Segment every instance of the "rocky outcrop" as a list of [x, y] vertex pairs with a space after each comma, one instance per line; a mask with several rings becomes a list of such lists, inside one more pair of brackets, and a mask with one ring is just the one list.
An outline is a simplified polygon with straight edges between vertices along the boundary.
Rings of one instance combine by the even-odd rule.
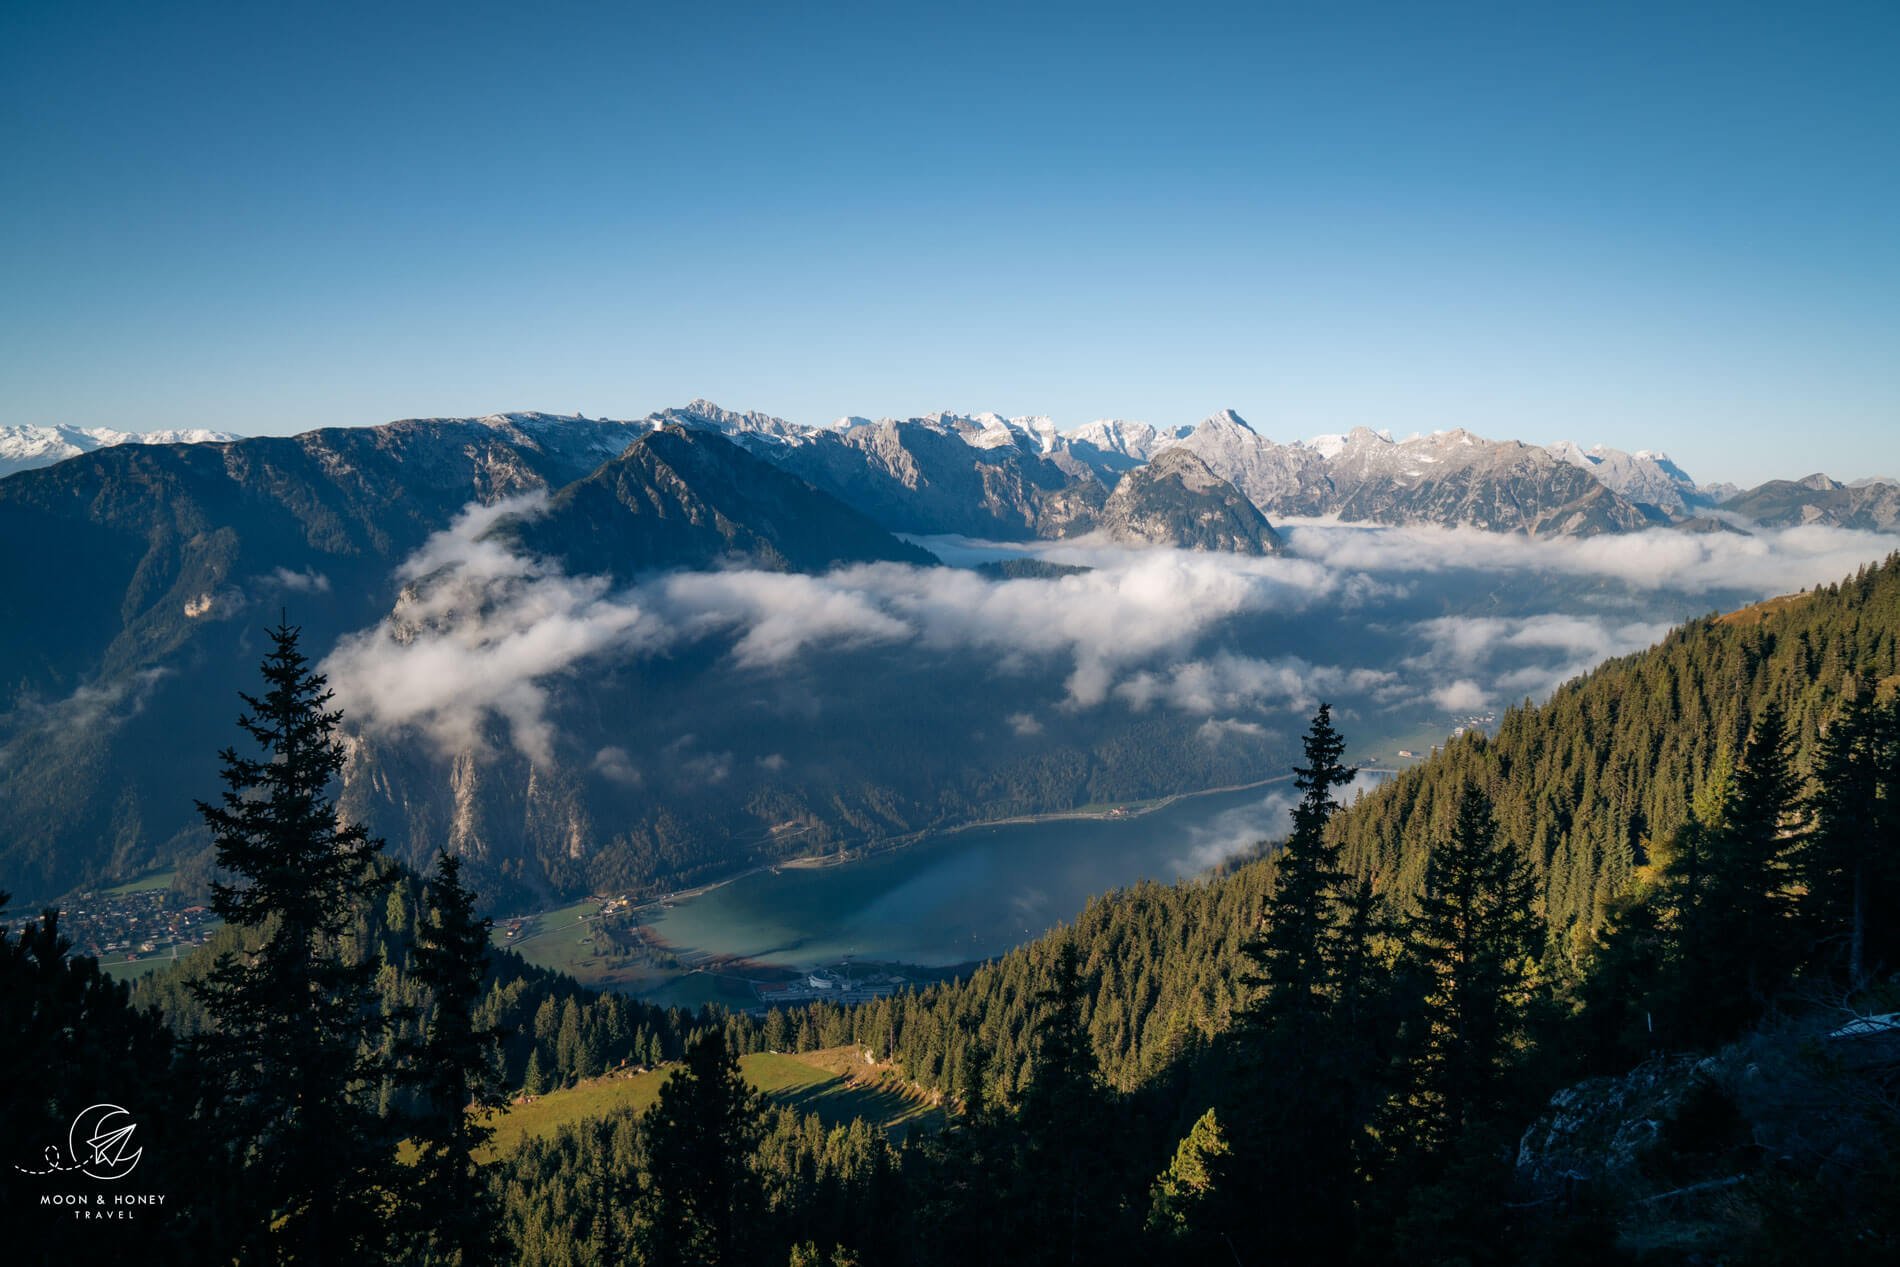
[[1522, 1207], [1601, 1209], [1614, 1221], [1621, 1246], [1674, 1262], [1699, 1253], [1705, 1261], [1757, 1261], [1767, 1210], [1785, 1213], [1816, 1193], [1826, 1193], [1836, 1216], [1878, 1223], [1889, 1204], [1900, 1130], [1894, 1095], [1900, 1088], [1900, 1029], [1836, 1027], [1815, 1020], [1755, 1034], [1712, 1055], [1656, 1058], [1622, 1076], [1592, 1078], [1558, 1092], [1521, 1138], [1515, 1162]]
[[1281, 552], [1282, 541], [1264, 514], [1232, 484], [1214, 474], [1200, 457], [1183, 446], [1164, 451], [1146, 466], [1130, 471], [1119, 482], [1100, 513], [1099, 528], [1111, 537], [1136, 544], [1259, 555]]

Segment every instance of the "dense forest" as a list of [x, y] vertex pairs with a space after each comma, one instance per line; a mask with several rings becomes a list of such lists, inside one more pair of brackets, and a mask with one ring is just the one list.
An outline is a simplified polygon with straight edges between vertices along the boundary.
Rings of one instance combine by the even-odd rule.
[[[1322, 705], [1305, 735], [1291, 833], [1259, 860], [1180, 886], [1143, 885], [1093, 901], [1074, 924], [952, 982], [854, 1008], [822, 1006], [758, 1017], [660, 1010], [589, 990], [491, 949], [457, 859], [444, 853], [426, 877], [397, 868], [334, 811], [338, 719], [289, 628], [279, 629], [217, 800], [199, 806], [218, 849], [221, 940], [131, 992], [66, 952], [51, 916], [0, 941], [0, 997], [9, 1025], [0, 1139], [51, 1142], [100, 1086], [138, 1087], [151, 1155], [193, 1157], [191, 1188], [138, 1242], [148, 1261], [844, 1264], [1199, 1262], [1889, 1262], [1900, 1256], [1900, 1034], [1881, 1019], [1900, 999], [1900, 555], [1839, 585], [1682, 628], [1657, 649], [1606, 665], [1345, 808], [1345, 743]], [[946, 1127], [903, 1144], [765, 1104], [738, 1074], [742, 1051], [860, 1045], [954, 1106]], [[658, 1099], [486, 1158], [487, 1119], [508, 1098], [630, 1063], [672, 1068]], [[70, 1253], [70, 1226], [16, 1218], [7, 1239], [29, 1262]], [[14, 1166], [0, 1180], [9, 1212], [45, 1182]]]

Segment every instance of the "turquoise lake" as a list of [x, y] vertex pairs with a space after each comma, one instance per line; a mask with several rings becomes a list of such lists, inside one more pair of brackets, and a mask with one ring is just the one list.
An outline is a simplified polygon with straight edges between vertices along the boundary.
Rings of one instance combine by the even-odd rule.
[[[1256, 788], [1184, 797], [1150, 812], [1123, 819], [1062, 819], [944, 832], [892, 852], [840, 865], [756, 872], [647, 916], [658, 936], [683, 955], [697, 952], [801, 969], [849, 958], [941, 968], [997, 956], [1077, 916], [1090, 897], [1145, 879], [1172, 881], [1193, 876], [1286, 829], [1291, 783], [1283, 779]], [[740, 1002], [703, 973], [641, 991], [657, 1001], [687, 1004], [718, 997]]]

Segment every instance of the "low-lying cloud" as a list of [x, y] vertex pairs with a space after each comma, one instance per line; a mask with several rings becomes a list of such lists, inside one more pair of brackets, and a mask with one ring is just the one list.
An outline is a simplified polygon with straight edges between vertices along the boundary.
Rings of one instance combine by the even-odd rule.
[[[1292, 829], [1291, 811], [1299, 799], [1288, 780], [1279, 780], [1270, 788], [1262, 788], [1258, 801], [1223, 811], [1206, 823], [1188, 828], [1182, 849], [1173, 861], [1177, 877], [1199, 874], [1219, 865], [1252, 854], [1263, 845], [1281, 842]], [[1334, 794], [1341, 805], [1349, 805], [1377, 786], [1384, 776], [1361, 772], [1345, 787]]]
[[1611, 580], [1639, 589], [1701, 594], [1738, 590], [1769, 596], [1840, 579], [1864, 563], [1880, 560], [1900, 545], [1893, 536], [1814, 525], [1775, 530], [1693, 533], [1665, 527], [1638, 533], [1541, 539], [1471, 529], [1343, 527], [1307, 522], [1288, 526], [1293, 549], [1336, 568], [1416, 575], [1467, 569], [1501, 573], [1532, 571]]
[[[324, 664], [351, 719], [373, 732], [423, 732], [445, 751], [481, 750], [499, 722], [513, 747], [536, 764], [555, 760], [549, 687], [596, 657], [640, 658], [711, 637], [730, 639], [729, 666], [738, 673], [779, 674], [813, 654], [892, 646], [920, 657], [975, 652], [998, 678], [1056, 668], [1063, 678], [1059, 697], [1009, 699], [1008, 728], [1020, 738], [1038, 735], [1046, 718], [1108, 707], [1173, 710], [1196, 718], [1209, 741], [1290, 731], [1273, 718], [1343, 694], [1383, 707], [1411, 706], [1458, 714], [1547, 690], [1605, 658], [1651, 644], [1681, 615], [1682, 595], [1745, 601], [1836, 579], [1888, 552], [1894, 539], [1813, 526], [1746, 536], [1665, 531], [1583, 540], [1538, 540], [1461, 530], [1296, 526], [1290, 534], [1295, 557], [1269, 558], [1066, 542], [1008, 548], [1091, 569], [1062, 577], [994, 580], [969, 570], [873, 563], [816, 576], [739, 570], [668, 574], [619, 590], [604, 578], [567, 575], [556, 562], [518, 554], [485, 533], [503, 515], [537, 513], [538, 497], [469, 509], [400, 567], [404, 593], [385, 622], [344, 639]], [[1248, 623], [1280, 621], [1290, 640], [1301, 612], [1383, 630], [1402, 651], [1375, 663], [1339, 662], [1354, 653], [1327, 645], [1209, 645]], [[1449, 587], [1436, 615], [1417, 610], [1456, 574], [1464, 592], [1521, 578], [1552, 583], [1515, 586], [1521, 603], [1576, 583], [1616, 589], [1615, 601], [1526, 614], [1465, 615]], [[624, 750], [602, 749], [581, 759], [610, 780], [633, 784], [643, 775]], [[693, 776], [714, 783], [731, 774], [730, 754], [697, 754]], [[1675, 595], [1669, 620], [1656, 614]]]
[[96, 736], [113, 730], [143, 712], [160, 682], [171, 674], [170, 668], [154, 667], [127, 673], [118, 677], [82, 684], [68, 695], [49, 702], [28, 694], [5, 719], [12, 733], [7, 743], [0, 744], [0, 770], [10, 766], [21, 736], [35, 732], [57, 736]]

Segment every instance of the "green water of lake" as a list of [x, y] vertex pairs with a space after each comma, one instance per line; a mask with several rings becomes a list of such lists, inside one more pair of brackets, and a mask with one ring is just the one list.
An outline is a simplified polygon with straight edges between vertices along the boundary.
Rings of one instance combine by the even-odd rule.
[[[846, 958], [941, 967], [997, 956], [1077, 916], [1090, 897], [1145, 879], [1172, 881], [1197, 874], [1267, 837], [1284, 834], [1291, 785], [1280, 780], [1254, 789], [1182, 798], [1147, 814], [1116, 820], [1056, 820], [938, 834], [900, 850], [838, 866], [759, 872], [652, 914], [650, 921], [660, 937], [681, 953], [700, 951], [792, 967], [809, 967]], [[692, 1003], [714, 984], [683, 979], [642, 992], [662, 1002]]]

